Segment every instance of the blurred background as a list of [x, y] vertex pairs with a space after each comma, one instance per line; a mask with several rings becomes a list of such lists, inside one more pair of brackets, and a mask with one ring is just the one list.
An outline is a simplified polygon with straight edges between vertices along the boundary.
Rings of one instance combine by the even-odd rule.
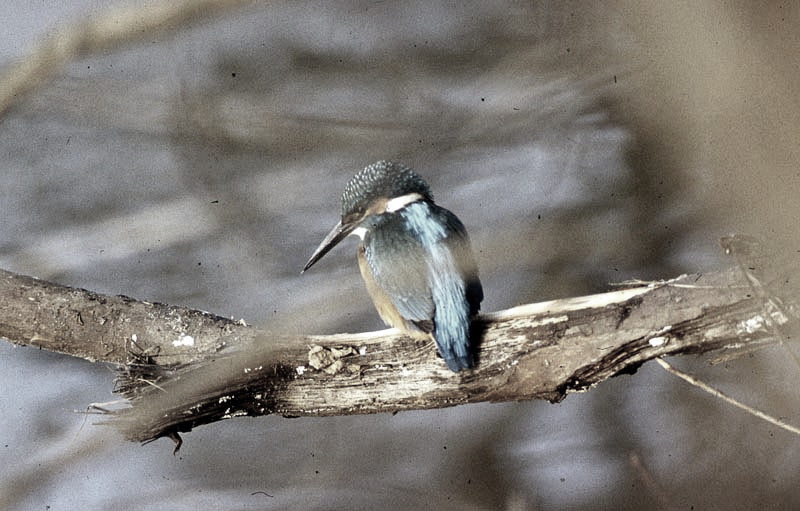
[[[269, 2], [223, 10], [111, 48], [98, 47], [75, 59], [0, 117], [0, 268], [97, 291], [199, 308], [278, 332], [329, 333], [383, 329], [357, 272], [354, 241], [345, 242], [302, 277], [299, 269], [338, 217], [342, 187], [355, 172], [377, 159], [397, 159], [427, 178], [439, 203], [459, 215], [471, 234], [486, 294], [483, 310], [604, 291], [626, 278], [658, 279], [728, 267], [717, 240], [735, 231], [755, 235], [797, 253], [800, 130], [800, 5], [775, 2], [619, 2], [592, 5], [581, 2]], [[450, 409], [359, 417], [234, 419], [188, 433], [178, 457], [167, 438], [140, 447], [79, 413], [90, 403], [113, 400], [113, 368], [0, 341], [0, 506], [4, 509], [510, 509], [798, 509], [800, 439], [680, 382], [651, 363], [556, 405], [543, 402], [470, 405]], [[713, 366], [706, 357], [682, 357], [673, 363], [746, 402], [798, 425], [797, 365], [777, 346]], [[29, 2], [13, 1], [4, 6], [0, 62], [7, 71], [55, 29], [104, 12], [107, 1]]]

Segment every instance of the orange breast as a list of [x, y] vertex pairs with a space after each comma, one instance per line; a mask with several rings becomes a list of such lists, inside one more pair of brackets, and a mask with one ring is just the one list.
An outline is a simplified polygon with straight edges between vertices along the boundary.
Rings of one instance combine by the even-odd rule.
[[427, 338], [431, 337], [427, 334], [422, 332], [403, 318], [398, 311], [387, 294], [376, 283], [371, 270], [365, 256], [365, 249], [363, 245], [359, 244], [357, 256], [360, 272], [379, 315], [386, 324], [392, 327], [397, 328], [414, 337]]

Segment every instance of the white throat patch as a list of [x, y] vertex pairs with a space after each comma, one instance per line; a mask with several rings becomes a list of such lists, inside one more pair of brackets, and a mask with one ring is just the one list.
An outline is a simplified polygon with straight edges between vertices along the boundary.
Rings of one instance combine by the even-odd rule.
[[363, 242], [365, 236], [367, 232], [367, 229], [363, 227], [357, 227], [349, 234], [352, 236], [356, 236], [360, 238]]

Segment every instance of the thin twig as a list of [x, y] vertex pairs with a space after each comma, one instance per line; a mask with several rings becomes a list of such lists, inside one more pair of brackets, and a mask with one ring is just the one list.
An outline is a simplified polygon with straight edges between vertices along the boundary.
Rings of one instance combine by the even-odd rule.
[[675, 368], [661, 358], [655, 359], [664, 369], [691, 384], [707, 392], [716, 397], [776, 426], [800, 436], [800, 428], [782, 422], [778, 419], [750, 406], [743, 403], [729, 396], [690, 375]]

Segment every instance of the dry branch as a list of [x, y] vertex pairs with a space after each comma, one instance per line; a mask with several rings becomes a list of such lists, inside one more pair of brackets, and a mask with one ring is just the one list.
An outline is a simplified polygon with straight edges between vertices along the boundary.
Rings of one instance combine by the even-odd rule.
[[398, 335], [394, 330], [353, 335], [311, 336], [276, 336], [227, 319], [191, 309], [101, 295], [6, 272], [0, 273], [0, 294], [4, 305], [0, 320], [0, 335], [11, 341], [78, 356], [123, 365], [117, 390], [129, 399], [130, 407], [114, 411], [110, 419], [130, 440], [145, 441], [186, 431], [200, 425], [231, 417], [276, 414], [295, 416], [356, 414], [443, 407], [482, 401], [508, 401], [538, 398], [558, 401], [570, 391], [582, 390], [619, 373], [632, 372], [645, 361], [661, 356], [726, 349], [737, 351], [777, 340], [779, 327], [796, 318], [791, 305], [762, 286], [752, 272], [735, 268], [719, 273], [678, 277], [669, 281], [646, 283], [604, 294], [533, 304], [482, 316], [473, 323], [475, 339], [480, 339], [476, 369], [454, 374], [436, 357], [434, 345]]

